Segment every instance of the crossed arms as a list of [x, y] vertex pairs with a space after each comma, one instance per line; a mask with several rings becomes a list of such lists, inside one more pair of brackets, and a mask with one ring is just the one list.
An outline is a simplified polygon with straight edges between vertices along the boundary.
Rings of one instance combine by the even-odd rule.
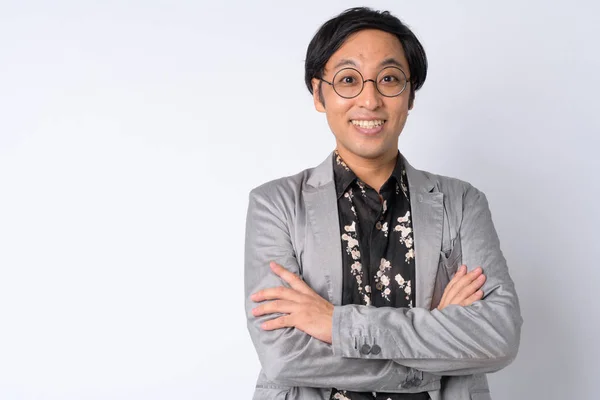
[[[484, 297], [470, 306], [451, 305], [442, 309], [429, 310], [421, 308], [378, 308], [355, 305], [335, 306], [332, 312], [330, 345], [326, 336], [308, 334], [292, 326], [271, 326], [272, 330], [265, 330], [263, 324], [286, 313], [254, 315], [253, 310], [259, 301], [267, 299], [250, 295], [269, 288], [280, 287], [286, 282], [276, 270], [268, 268], [270, 262], [275, 261], [291, 273], [299, 275], [300, 270], [295, 255], [284, 206], [277, 198], [261, 190], [254, 190], [250, 196], [246, 229], [245, 272], [246, 308], [249, 331], [265, 374], [275, 383], [288, 386], [335, 387], [349, 390], [398, 392], [407, 390], [401, 384], [415, 376], [416, 370], [423, 373], [423, 384], [436, 380], [438, 375], [464, 375], [496, 371], [509, 364], [514, 358], [518, 349], [521, 319], [517, 297], [500, 248], [485, 196], [470, 185], [464, 195], [464, 212], [460, 231], [463, 253], [463, 262], [467, 265], [484, 265], [487, 279], [483, 288]], [[382, 351], [377, 354], [363, 354], [360, 350], [363, 344], [378, 343]]]

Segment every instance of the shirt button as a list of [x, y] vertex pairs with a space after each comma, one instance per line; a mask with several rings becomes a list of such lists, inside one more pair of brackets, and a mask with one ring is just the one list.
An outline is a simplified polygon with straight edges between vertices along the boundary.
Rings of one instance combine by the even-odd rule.
[[364, 344], [361, 348], [360, 350], [362, 354], [367, 355], [371, 352], [371, 346], [367, 345], [369, 344]]
[[380, 221], [379, 220], [376, 224], [376, 228], [379, 230], [381, 230], [381, 228], [382, 226]]
[[376, 345], [373, 345], [371, 349], [371, 354], [376, 355], [380, 354], [381, 353], [381, 349], [380, 346]]

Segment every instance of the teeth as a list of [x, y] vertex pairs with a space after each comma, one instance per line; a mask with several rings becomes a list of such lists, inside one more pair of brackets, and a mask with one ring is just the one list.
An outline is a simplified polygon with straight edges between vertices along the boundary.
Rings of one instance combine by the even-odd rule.
[[368, 120], [370, 121], [362, 120], [352, 120], [351, 123], [356, 126], [358, 126], [362, 128], [372, 128], [377, 127], [383, 125], [384, 121], [385, 120]]

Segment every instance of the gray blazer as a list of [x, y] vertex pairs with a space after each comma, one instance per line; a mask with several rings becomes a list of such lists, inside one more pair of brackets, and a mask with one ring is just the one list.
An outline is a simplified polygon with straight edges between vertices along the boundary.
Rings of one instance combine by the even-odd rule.
[[[416, 267], [416, 307], [411, 309], [341, 304], [342, 292], [342, 252], [331, 154], [322, 164], [295, 175], [266, 183], [251, 191], [246, 226], [245, 249], [245, 306], [248, 329], [262, 366], [253, 399], [288, 399], [317, 400], [328, 399], [332, 387], [349, 390], [404, 393], [428, 391], [432, 400], [491, 400], [485, 373], [497, 371], [512, 362], [518, 351], [522, 321], [517, 295], [499, 244], [485, 195], [466, 182], [415, 169], [404, 158], [411, 197]], [[332, 344], [327, 344], [293, 328], [264, 332], [259, 325], [274, 315], [255, 318], [250, 311], [257, 305], [248, 298], [258, 290], [285, 284], [268, 267], [272, 260], [301, 276], [310, 287], [334, 305]], [[466, 264], [469, 270], [481, 265], [487, 278], [483, 287], [484, 298], [467, 307], [450, 305], [440, 312], [436, 308], [446, 285], [460, 264]], [[362, 354], [361, 349], [365, 344], [382, 348], [379, 354]]]

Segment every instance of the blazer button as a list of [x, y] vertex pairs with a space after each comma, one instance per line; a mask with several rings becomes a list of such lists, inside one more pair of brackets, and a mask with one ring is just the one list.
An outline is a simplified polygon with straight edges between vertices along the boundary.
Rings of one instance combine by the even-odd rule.
[[364, 344], [361, 348], [361, 350], [360, 350], [362, 354], [367, 355], [371, 352], [371, 346], [367, 345], [369, 344]]
[[381, 353], [381, 349], [380, 346], [376, 345], [373, 345], [371, 349], [371, 354], [376, 355], [380, 354]]

